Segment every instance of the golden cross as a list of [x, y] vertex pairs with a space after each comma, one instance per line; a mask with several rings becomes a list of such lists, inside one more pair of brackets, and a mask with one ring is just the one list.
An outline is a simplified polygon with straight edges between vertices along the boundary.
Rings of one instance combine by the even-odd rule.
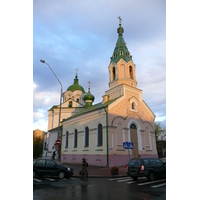
[[119, 21], [120, 26], [121, 24], [121, 22], [122, 20], [120, 16], [118, 17]]
[[88, 84], [89, 82], [89, 89], [90, 87], [91, 82], [89, 80]]

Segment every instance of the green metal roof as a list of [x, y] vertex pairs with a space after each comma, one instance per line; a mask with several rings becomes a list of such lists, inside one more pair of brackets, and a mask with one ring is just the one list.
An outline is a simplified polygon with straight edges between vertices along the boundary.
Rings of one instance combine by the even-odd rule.
[[99, 109], [107, 107], [109, 105], [115, 101], [119, 98], [121, 97], [122, 96], [118, 97], [107, 102], [103, 104], [101, 103], [96, 104], [91, 106], [87, 108], [85, 108], [79, 112], [73, 115], [68, 118], [63, 120], [63, 122], [76, 117], [80, 115], [88, 113]]
[[83, 92], [84, 94], [85, 92], [84, 88], [80, 85], [79, 86], [78, 80], [77, 73], [74, 80], [74, 84], [72, 84], [72, 85], [68, 87], [67, 91], [72, 91], [73, 92], [77, 90], [79, 90]]
[[117, 30], [118, 35], [118, 39], [112, 56], [111, 58], [111, 62], [115, 62], [116, 63], [122, 58], [124, 61], [129, 62], [131, 59], [132, 61], [132, 56], [130, 54], [130, 52], [129, 52], [123, 37], [123, 33], [124, 31], [123, 26], [122, 28], [120, 23], [119, 26]]
[[59, 108], [59, 106], [57, 105], [55, 105], [51, 107], [48, 111], [55, 109], [55, 108]]

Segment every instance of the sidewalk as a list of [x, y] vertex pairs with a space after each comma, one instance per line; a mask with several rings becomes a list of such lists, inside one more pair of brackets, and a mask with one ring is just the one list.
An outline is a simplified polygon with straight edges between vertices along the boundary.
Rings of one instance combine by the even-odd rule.
[[[111, 175], [110, 168], [111, 167], [103, 167], [93, 166], [89, 166], [88, 169], [88, 175], [89, 179], [91, 177], [122, 177], [127, 176], [126, 171], [127, 171], [127, 167], [125, 166], [119, 167], [118, 175]], [[66, 166], [70, 167], [74, 169], [74, 173], [73, 177], [80, 177], [79, 172], [82, 168], [83, 167], [79, 164], [63, 164]]]

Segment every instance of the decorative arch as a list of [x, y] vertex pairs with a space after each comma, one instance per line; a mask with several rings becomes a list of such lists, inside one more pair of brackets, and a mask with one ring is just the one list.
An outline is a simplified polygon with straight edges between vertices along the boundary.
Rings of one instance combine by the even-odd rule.
[[134, 79], [133, 76], [133, 67], [131, 66], [129, 66], [129, 71], [130, 79]]
[[122, 147], [122, 146], [124, 139], [124, 133], [123, 128], [124, 128], [123, 124], [119, 122], [116, 127], [117, 127], [116, 134], [116, 145], [117, 149], [123, 148]]
[[129, 130], [128, 133], [129, 143], [131, 139], [130, 136], [130, 128], [131, 124], [135, 124], [136, 128], [137, 128], [137, 132], [138, 146], [138, 151], [142, 149], [142, 144], [140, 131], [141, 129], [141, 127], [138, 121], [133, 118], [128, 122], [128, 126]]
[[133, 148], [132, 153], [133, 158], [137, 158], [139, 157], [139, 153], [137, 152], [139, 152], [138, 145], [138, 138], [137, 134], [138, 136], [137, 127], [135, 124], [136, 123], [131, 123], [129, 129], [130, 137], [130, 141], [133, 142], [134, 146], [134, 150]]
[[146, 125], [144, 134], [145, 138], [145, 149], [148, 150], [152, 150], [151, 138], [151, 134], [149, 129]]

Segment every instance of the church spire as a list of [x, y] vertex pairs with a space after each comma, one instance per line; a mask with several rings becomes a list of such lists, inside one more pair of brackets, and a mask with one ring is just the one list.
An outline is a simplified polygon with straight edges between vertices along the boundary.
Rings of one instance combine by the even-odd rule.
[[116, 63], [121, 59], [122, 59], [127, 62], [130, 62], [128, 61], [132, 60], [132, 56], [130, 54], [130, 52], [129, 52], [123, 37], [124, 30], [122, 26], [121, 27], [121, 22], [122, 20], [120, 16], [118, 17], [119, 21], [119, 26], [117, 30], [118, 35], [118, 39], [112, 56], [111, 58], [111, 62], [115, 62]]

